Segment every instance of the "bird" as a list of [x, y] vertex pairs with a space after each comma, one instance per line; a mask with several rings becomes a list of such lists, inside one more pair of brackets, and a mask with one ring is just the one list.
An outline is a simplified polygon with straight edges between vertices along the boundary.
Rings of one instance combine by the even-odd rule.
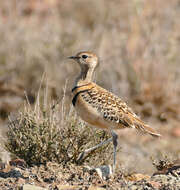
[[91, 126], [105, 130], [111, 133], [112, 137], [91, 148], [87, 149], [79, 155], [78, 161], [82, 160], [86, 154], [112, 141], [113, 143], [113, 160], [112, 173], [114, 173], [116, 166], [116, 156], [118, 141], [118, 136], [116, 131], [120, 129], [129, 128], [134, 128], [138, 130], [151, 135], [155, 137], [160, 137], [161, 135], [142, 121], [123, 100], [114, 94], [98, 85], [93, 81], [93, 76], [97, 67], [99, 63], [98, 57], [94, 53], [87, 51], [82, 51], [74, 55], [67, 58], [74, 60], [80, 66], [81, 72], [77, 77], [72, 91], [73, 98], [72, 99], [72, 103], [77, 113], [83, 120], [91, 125]]

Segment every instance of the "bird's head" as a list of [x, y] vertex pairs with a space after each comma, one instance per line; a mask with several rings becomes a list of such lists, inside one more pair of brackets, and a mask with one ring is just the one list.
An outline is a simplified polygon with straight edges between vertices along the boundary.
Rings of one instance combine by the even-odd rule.
[[78, 64], [79, 62], [79, 64], [82, 69], [84, 68], [88, 69], [92, 68], [92, 69], [96, 68], [96, 67], [98, 64], [98, 57], [94, 54], [90, 52], [84, 51], [85, 52], [80, 52], [78, 53], [74, 56], [69, 57], [69, 58], [75, 60]]

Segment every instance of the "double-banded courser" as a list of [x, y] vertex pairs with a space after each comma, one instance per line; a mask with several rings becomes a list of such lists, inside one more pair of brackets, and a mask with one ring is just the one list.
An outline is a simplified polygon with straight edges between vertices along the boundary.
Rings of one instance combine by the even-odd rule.
[[82, 119], [93, 126], [111, 132], [112, 136], [113, 137], [91, 148], [86, 150], [80, 154], [79, 159], [80, 161], [84, 156], [85, 154], [111, 141], [112, 141], [114, 146], [114, 150], [113, 171], [115, 170], [116, 160], [116, 150], [118, 142], [118, 137], [115, 131], [119, 129], [128, 128], [134, 128], [149, 134], [155, 137], [162, 136], [147, 125], [134, 113], [130, 107], [128, 107], [126, 103], [118, 97], [112, 93], [101, 87], [92, 81], [94, 72], [98, 64], [98, 58], [94, 53], [84, 51], [78, 53], [74, 56], [68, 57], [78, 63], [81, 69], [80, 73], [76, 79], [74, 88], [72, 89], [73, 97], [72, 102], [77, 112]]

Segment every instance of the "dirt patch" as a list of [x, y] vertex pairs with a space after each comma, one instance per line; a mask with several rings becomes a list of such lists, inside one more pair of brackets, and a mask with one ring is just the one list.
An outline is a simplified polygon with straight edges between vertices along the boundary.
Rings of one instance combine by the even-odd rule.
[[[130, 190], [139, 189], [147, 189], [151, 190], [155, 189], [164, 190], [166, 189], [177, 190], [180, 188], [180, 165], [174, 164], [166, 171], [164, 171], [160, 174], [154, 174], [150, 176], [142, 174], [134, 174], [124, 175], [118, 170], [113, 177], [111, 177], [107, 180], [103, 180], [98, 176], [96, 172], [90, 172], [87, 170], [85, 168], [73, 165], [58, 165], [60, 164], [50, 162], [45, 165], [30, 167], [26, 167], [23, 160], [15, 160], [3, 166], [5, 167], [0, 169], [0, 185], [1, 189], [5, 190], [14, 189], [19, 189], [25, 185], [23, 184], [30, 184], [35, 186], [39, 186], [50, 190], [60, 190], [63, 186], [65, 190], [66, 189], [70, 189], [74, 187], [74, 189], [88, 189], [92, 188], [92, 186], [96, 189], [100, 188], [113, 190], [118, 189], [132, 189]], [[17, 166], [11, 166], [15, 164]]]

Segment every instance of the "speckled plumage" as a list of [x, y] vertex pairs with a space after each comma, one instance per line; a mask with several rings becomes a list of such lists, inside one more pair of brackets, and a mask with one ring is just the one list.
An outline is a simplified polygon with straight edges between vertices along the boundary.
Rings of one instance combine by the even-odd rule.
[[131, 108], [127, 106], [127, 104], [118, 97], [105, 89], [92, 82], [85, 85], [78, 87], [73, 91], [74, 97], [76, 96], [76, 101], [77, 101], [74, 106], [78, 111], [79, 107], [84, 112], [78, 112], [81, 117], [86, 121], [91, 124], [87, 115], [84, 119], [83, 116], [89, 107], [91, 107], [92, 113], [96, 113], [97, 123], [92, 122], [96, 127], [108, 129], [135, 128], [148, 133], [155, 136], [160, 136], [154, 130], [149, 127], [143, 122], [140, 119], [132, 110]]
[[73, 94], [73, 98], [72, 102], [81, 118], [87, 122], [95, 126], [103, 129], [112, 130], [124, 128], [135, 128], [144, 132], [146, 132], [154, 136], [161, 136], [142, 121], [140, 119], [132, 110], [126, 103], [117, 96], [103, 88], [92, 82], [93, 75], [96, 68], [98, 64], [98, 59], [96, 55], [90, 52], [80, 52], [75, 56], [69, 57], [75, 60], [79, 65], [81, 69], [81, 74], [77, 77], [73, 91], [72, 89]]
[[[73, 97], [72, 102], [78, 114], [82, 119], [90, 124], [95, 127], [110, 131], [113, 137], [91, 148], [86, 150], [80, 154], [78, 161], [83, 159], [84, 155], [94, 150], [111, 141], [113, 142], [114, 148], [114, 152], [113, 171], [115, 170], [116, 160], [116, 150], [118, 142], [117, 141], [118, 136], [115, 131], [119, 129], [126, 128], [134, 128], [152, 135], [152, 136], [159, 137], [160, 135], [142, 121], [140, 119], [127, 105], [124, 101], [123, 101], [117, 96], [103, 88], [97, 85], [96, 83], [92, 82], [93, 75], [96, 68], [98, 64], [98, 59], [96, 55], [90, 52], [80, 52], [74, 56], [69, 57], [76, 61], [79, 65], [81, 69], [81, 73], [77, 78], [75, 82], [74, 88], [72, 89]], [[107, 173], [108, 176], [111, 173]]]

